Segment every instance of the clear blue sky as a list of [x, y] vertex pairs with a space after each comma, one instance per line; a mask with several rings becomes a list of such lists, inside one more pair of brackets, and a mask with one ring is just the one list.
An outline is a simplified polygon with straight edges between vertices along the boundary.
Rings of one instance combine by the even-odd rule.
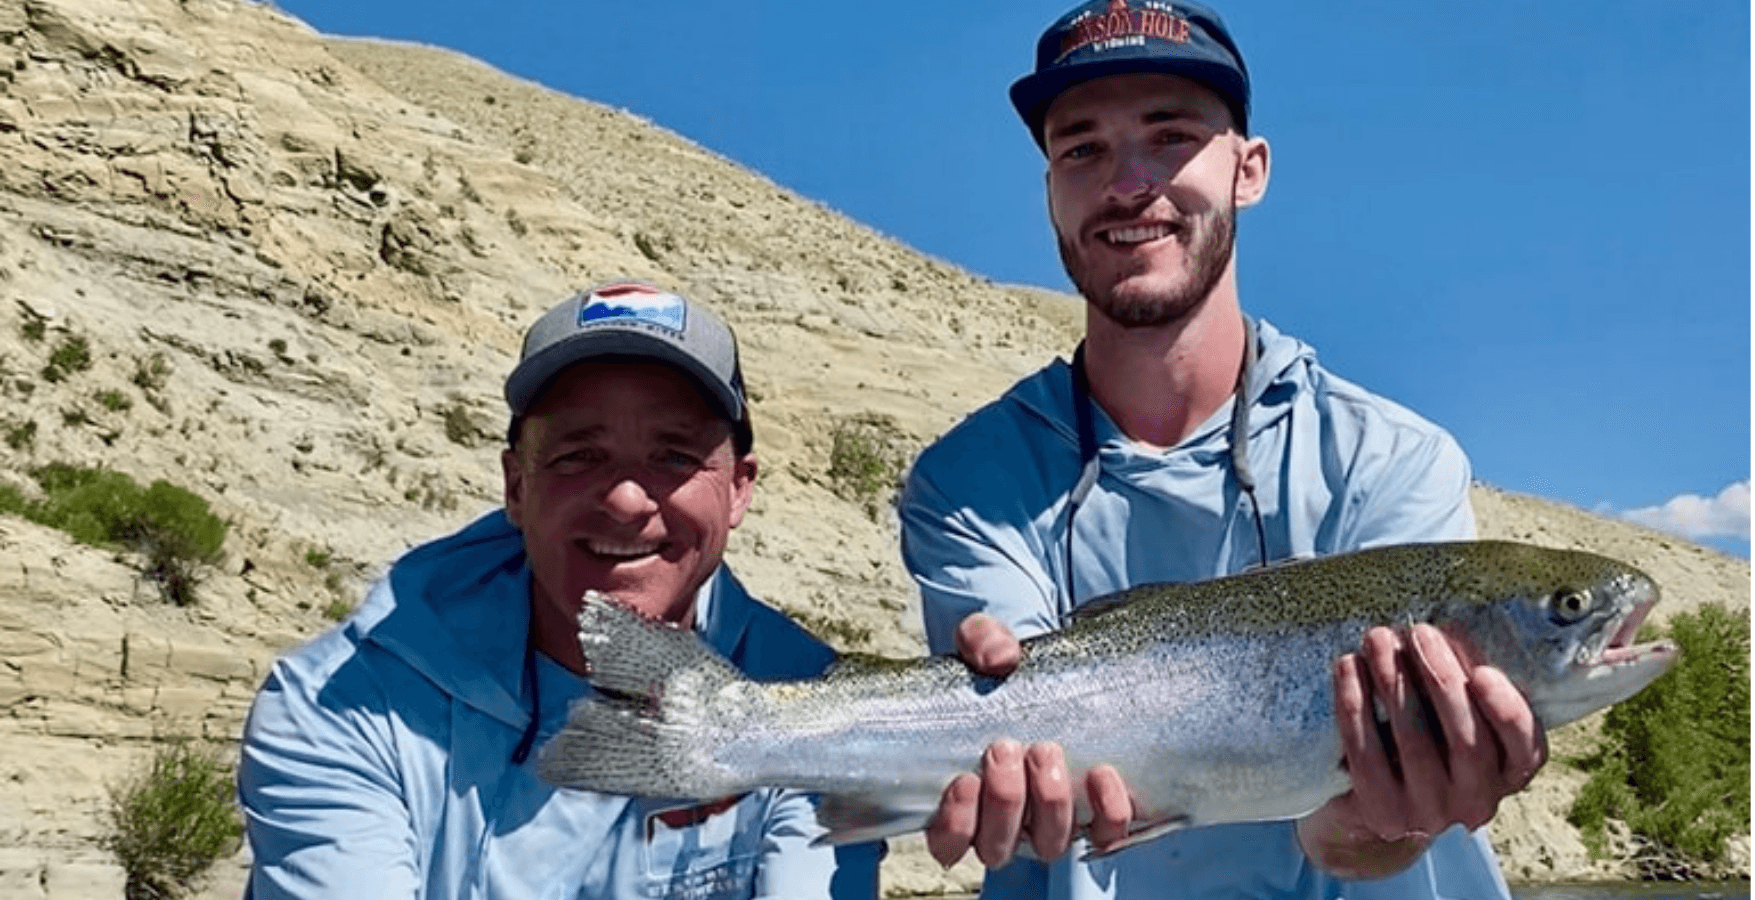
[[[1486, 482], [1596, 510], [1637, 515], [1747, 556], [1750, 461], [1750, 12], [1743, 0], [1422, 3], [1403, 0], [1218, 0], [1252, 70], [1255, 129], [1273, 145], [1273, 178], [1265, 203], [1243, 214], [1238, 241], [1244, 307], [1312, 343], [1335, 371], [1411, 406], [1455, 432]], [[1028, 69], [1036, 35], [1071, 3], [1055, 0], [803, 4], [793, 0], [532, 3], [525, 0], [277, 0], [283, 8], [325, 33], [414, 40], [453, 48], [555, 89], [636, 112], [916, 248], [996, 280], [1066, 288], [1042, 205], [1041, 158], [1004, 97], [1009, 83]]]

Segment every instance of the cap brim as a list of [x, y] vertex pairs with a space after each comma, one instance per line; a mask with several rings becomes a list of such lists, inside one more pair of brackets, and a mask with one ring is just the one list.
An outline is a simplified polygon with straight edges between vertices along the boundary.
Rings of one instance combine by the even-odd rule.
[[600, 330], [577, 333], [547, 348], [520, 363], [506, 382], [505, 397], [514, 418], [522, 417], [553, 380], [572, 365], [593, 359], [612, 356], [646, 358], [673, 365], [691, 376], [717, 403], [727, 419], [735, 423], [744, 417], [742, 402], [732, 390], [696, 359], [673, 344], [658, 337], [636, 331]]

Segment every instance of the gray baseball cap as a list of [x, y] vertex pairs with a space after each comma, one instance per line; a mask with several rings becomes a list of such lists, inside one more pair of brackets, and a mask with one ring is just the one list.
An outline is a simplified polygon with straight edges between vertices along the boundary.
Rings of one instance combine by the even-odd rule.
[[673, 365], [694, 378], [736, 429], [740, 452], [747, 451], [750, 443], [745, 389], [734, 335], [728, 326], [706, 308], [680, 295], [641, 281], [622, 280], [583, 290], [550, 309], [526, 331], [519, 362], [505, 381], [505, 395], [515, 427], [551, 381], [572, 364], [603, 356], [646, 358]]

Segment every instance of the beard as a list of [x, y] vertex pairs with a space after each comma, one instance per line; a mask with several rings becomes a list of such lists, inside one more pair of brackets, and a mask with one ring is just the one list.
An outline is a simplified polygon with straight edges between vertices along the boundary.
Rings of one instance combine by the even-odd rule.
[[1199, 308], [1229, 266], [1234, 250], [1236, 207], [1232, 202], [1186, 221], [1184, 251], [1187, 278], [1169, 288], [1131, 287], [1123, 283], [1150, 272], [1150, 259], [1131, 259], [1121, 270], [1105, 276], [1083, 258], [1071, 240], [1057, 232], [1057, 245], [1064, 269], [1080, 294], [1102, 314], [1125, 328], [1159, 327], [1183, 320]]

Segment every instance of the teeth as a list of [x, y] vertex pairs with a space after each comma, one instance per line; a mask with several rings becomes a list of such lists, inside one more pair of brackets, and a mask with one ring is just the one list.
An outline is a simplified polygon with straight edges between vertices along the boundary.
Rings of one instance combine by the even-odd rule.
[[658, 549], [656, 545], [646, 544], [614, 544], [591, 542], [586, 547], [592, 553], [601, 556], [630, 558], [644, 556], [654, 552]]
[[1159, 224], [1108, 229], [1104, 234], [1105, 238], [1108, 242], [1115, 244], [1132, 243], [1140, 243], [1168, 236], [1171, 232], [1169, 225]]

